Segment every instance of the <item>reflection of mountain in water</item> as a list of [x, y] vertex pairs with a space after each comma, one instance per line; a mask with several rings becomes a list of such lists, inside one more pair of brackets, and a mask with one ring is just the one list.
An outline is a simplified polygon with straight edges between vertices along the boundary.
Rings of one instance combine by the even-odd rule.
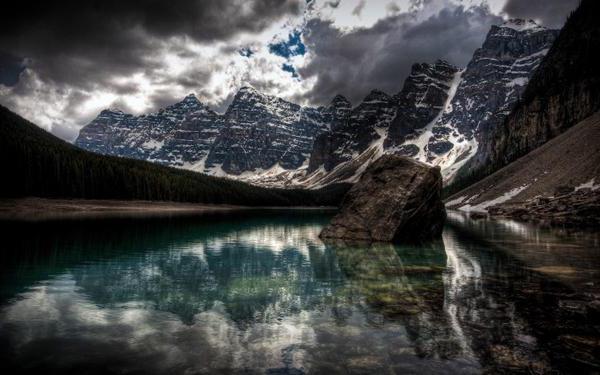
[[[587, 370], [594, 361], [594, 319], [593, 301], [561, 281], [526, 264], [526, 258], [501, 251], [504, 237], [513, 248], [516, 242], [508, 234], [503, 237], [492, 225], [503, 225], [452, 218], [441, 242], [420, 246], [322, 244], [317, 235], [328, 216], [322, 213], [290, 212], [257, 212], [197, 218], [8, 224], [7, 248], [16, 249], [3, 261], [2, 308], [0, 315], [0, 338], [19, 354], [8, 360], [61, 370], [70, 366], [94, 366], [111, 361], [120, 370], [151, 372], [210, 371], [240, 369], [315, 372], [377, 372], [468, 373], [514, 371], [546, 371], [552, 368]], [[522, 228], [527, 238], [544, 238], [542, 245], [554, 242]], [[496, 243], [483, 242], [476, 233], [484, 233]], [[25, 228], [29, 236], [16, 235]], [[533, 246], [530, 240], [523, 252]]]

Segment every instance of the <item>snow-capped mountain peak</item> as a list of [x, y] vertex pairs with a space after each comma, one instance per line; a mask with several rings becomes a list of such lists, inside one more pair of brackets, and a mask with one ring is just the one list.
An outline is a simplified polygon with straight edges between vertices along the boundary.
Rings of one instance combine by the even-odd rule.
[[363, 103], [371, 102], [386, 101], [390, 100], [392, 98], [388, 94], [380, 90], [376, 89], [374, 89], [367, 95], [363, 101]]
[[524, 19], [509, 19], [499, 26], [502, 28], [509, 28], [515, 30], [519, 32], [526, 31], [537, 31], [546, 30], [546, 28], [540, 25], [531, 19], [526, 20]]
[[337, 94], [332, 100], [330, 104], [331, 107], [338, 108], [351, 108], [352, 106], [351, 102], [345, 97], [343, 95]]

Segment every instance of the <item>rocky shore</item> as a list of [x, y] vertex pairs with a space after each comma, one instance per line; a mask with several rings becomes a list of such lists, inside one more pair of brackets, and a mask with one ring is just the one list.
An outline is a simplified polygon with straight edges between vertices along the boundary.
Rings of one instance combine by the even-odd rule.
[[489, 214], [493, 217], [503, 217], [523, 221], [529, 221], [556, 226], [579, 227], [600, 227], [600, 190], [583, 189], [575, 190], [571, 188], [563, 188], [562, 191], [558, 190], [556, 196], [552, 197], [539, 197], [526, 202], [506, 204], [493, 206], [488, 209]]

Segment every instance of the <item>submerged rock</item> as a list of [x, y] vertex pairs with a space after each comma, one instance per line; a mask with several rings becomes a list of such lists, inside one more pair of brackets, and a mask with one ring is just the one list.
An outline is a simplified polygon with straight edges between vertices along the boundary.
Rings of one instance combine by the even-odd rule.
[[385, 155], [372, 164], [365, 172], [358, 183], [354, 185], [345, 198], [340, 211], [324, 229], [320, 234], [321, 238], [357, 241], [409, 242], [425, 241], [440, 236], [446, 215], [444, 205], [441, 199], [442, 179], [439, 167], [429, 166], [406, 157], [389, 155]]

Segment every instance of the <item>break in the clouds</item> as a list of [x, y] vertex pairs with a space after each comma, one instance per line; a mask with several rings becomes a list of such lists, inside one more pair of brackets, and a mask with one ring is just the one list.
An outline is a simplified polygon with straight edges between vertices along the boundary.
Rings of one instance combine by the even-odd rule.
[[112, 0], [83, 2], [67, 1], [36, 4], [17, 2], [0, 25], [0, 102], [63, 138], [70, 139], [103, 108], [116, 107], [135, 113], [147, 112], [174, 103], [192, 91], [204, 102], [219, 110], [224, 110], [237, 90], [244, 85], [251, 85], [261, 91], [305, 104], [325, 104], [337, 93], [345, 94], [355, 103], [374, 87], [393, 93], [400, 88], [413, 63], [444, 58], [455, 64], [464, 65], [481, 42], [490, 26], [509, 16], [533, 18], [556, 27], [576, 5], [577, 0], [507, 0], [328, 0], [174, 0], [170, 1], [148, 0], [129, 2]]

